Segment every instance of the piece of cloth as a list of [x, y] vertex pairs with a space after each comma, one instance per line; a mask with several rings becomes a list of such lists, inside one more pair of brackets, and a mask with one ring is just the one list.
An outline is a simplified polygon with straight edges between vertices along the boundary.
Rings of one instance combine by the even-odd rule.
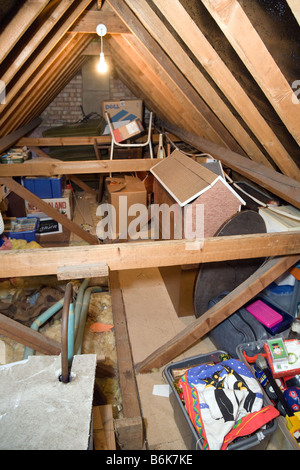
[[[187, 411], [194, 426], [203, 442], [202, 449], [218, 450], [222, 449], [225, 437], [235, 428], [230, 438], [226, 440], [225, 448], [236, 436], [242, 435], [242, 429], [247, 422], [249, 430], [251, 425], [252, 432], [262, 426], [260, 418], [268, 415], [254, 415], [263, 408], [263, 397], [261, 388], [249, 369], [240, 361], [235, 358], [213, 365], [203, 364], [189, 369], [180, 379], [178, 385], [182, 390]], [[248, 419], [251, 413], [253, 419]]]

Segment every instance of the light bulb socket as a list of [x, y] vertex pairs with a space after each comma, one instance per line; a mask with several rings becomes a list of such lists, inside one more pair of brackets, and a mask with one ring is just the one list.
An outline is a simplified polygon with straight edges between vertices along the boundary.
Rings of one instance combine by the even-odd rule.
[[101, 37], [102, 37], [107, 33], [107, 29], [105, 25], [103, 24], [99, 24], [98, 26], [97, 24], [96, 30], [97, 34]]

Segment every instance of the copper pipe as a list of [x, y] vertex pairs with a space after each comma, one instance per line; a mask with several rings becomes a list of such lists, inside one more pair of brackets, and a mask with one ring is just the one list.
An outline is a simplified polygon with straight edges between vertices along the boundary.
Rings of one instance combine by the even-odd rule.
[[71, 282], [66, 285], [63, 308], [62, 313], [62, 325], [61, 334], [62, 338], [61, 345], [61, 363], [62, 367], [61, 380], [64, 384], [69, 382], [69, 375], [68, 352], [68, 330], [69, 310], [70, 304], [72, 300], [73, 292], [73, 287]]

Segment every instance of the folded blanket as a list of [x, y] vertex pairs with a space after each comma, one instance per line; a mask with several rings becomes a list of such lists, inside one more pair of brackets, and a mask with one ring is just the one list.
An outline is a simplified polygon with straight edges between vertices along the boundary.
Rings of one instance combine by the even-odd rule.
[[205, 364], [189, 369], [179, 380], [178, 385], [182, 390], [187, 411], [195, 428], [203, 442], [202, 449], [220, 450], [225, 449], [230, 442], [237, 437], [245, 435], [255, 431], [279, 414], [273, 406], [263, 408], [263, 397], [261, 388], [249, 369], [240, 360], [231, 359], [212, 366]]

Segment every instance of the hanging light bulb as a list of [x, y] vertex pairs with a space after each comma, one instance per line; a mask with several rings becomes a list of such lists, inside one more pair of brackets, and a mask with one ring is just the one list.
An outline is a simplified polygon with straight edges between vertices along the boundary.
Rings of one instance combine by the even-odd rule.
[[106, 63], [103, 50], [103, 41], [102, 39], [105, 34], [106, 34], [107, 30], [106, 26], [103, 24], [99, 24], [96, 29], [97, 34], [100, 36], [101, 41], [101, 45], [100, 58], [97, 69], [98, 69], [99, 73], [105, 73], [108, 69], [107, 63]]
[[97, 69], [99, 73], [105, 73], [108, 69], [108, 68], [107, 64], [105, 60], [104, 53], [102, 52], [100, 52], [100, 59], [98, 64]]

